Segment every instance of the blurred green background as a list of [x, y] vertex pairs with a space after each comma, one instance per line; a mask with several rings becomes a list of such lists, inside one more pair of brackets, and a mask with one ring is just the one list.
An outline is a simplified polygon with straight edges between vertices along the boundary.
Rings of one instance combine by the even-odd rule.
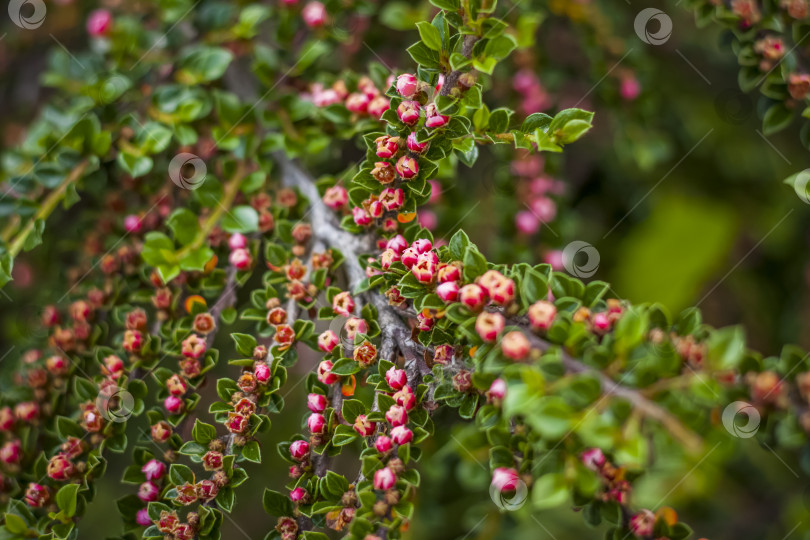
[[[743, 324], [753, 347], [772, 355], [786, 342], [810, 348], [807, 247], [810, 210], [782, 180], [808, 166], [808, 154], [799, 141], [798, 125], [766, 138], [761, 129], [762, 102], [737, 90], [737, 66], [727, 37], [714, 28], [697, 29], [690, 13], [678, 2], [651, 3], [672, 17], [674, 32], [665, 44], [653, 47], [634, 35], [633, 19], [646, 4], [609, 1], [589, 2], [525, 0], [513, 22], [534, 39], [513, 58], [514, 65], [499, 67], [486, 99], [491, 103], [525, 106], [512, 78], [522, 69], [535, 74], [544, 92], [543, 106], [526, 112], [576, 106], [595, 111], [595, 129], [584, 139], [545, 160], [545, 173], [564, 183], [564, 193], [554, 196], [558, 216], [531, 236], [515, 232], [515, 214], [524, 209], [522, 189], [509, 165], [515, 152], [501, 147], [484, 151], [473, 169], [442, 177], [442, 202], [435, 206], [438, 236], [448, 237], [461, 226], [490, 258], [500, 262], [541, 261], [545, 254], [576, 239], [591, 243], [600, 253], [600, 266], [593, 278], [612, 282], [615, 295], [636, 302], [660, 301], [674, 313], [698, 303], [707, 322], [716, 326]], [[665, 453], [657, 457], [633, 498], [637, 506], [671, 505], [703, 537], [718, 539], [810, 538], [810, 456], [778, 455], [752, 441], [744, 445], [720, 444], [700, 464], [672, 462]], [[459, 424], [428, 442], [421, 466], [423, 483], [409, 537], [438, 539], [549, 538], [558, 540], [602, 537], [584, 525], [582, 517], [565, 509], [532, 513], [529, 505], [514, 513], [501, 513], [488, 496], [489, 473], [486, 444], [472, 428]], [[0, 32], [0, 123], [3, 147], [12, 146], [50, 93], [38, 86], [49, 49], [85, 47], [82, 23], [89, 6], [68, 2], [55, 8], [60, 14], [37, 32], [19, 32], [4, 20]], [[3, 346], [24, 348], [43, 336], [36, 323], [40, 310], [64, 294], [64, 269], [77, 261], [82, 235], [97, 225], [75, 219], [79, 206], [60, 218], [41, 248], [20, 258], [14, 279], [0, 299], [0, 340]], [[260, 508], [263, 486], [279, 489], [286, 480], [286, 467], [273, 459], [275, 443], [300, 430], [304, 410], [303, 393], [291, 391], [284, 415], [274, 419], [273, 440], [263, 441], [264, 464], [254, 468], [232, 519], [226, 519], [224, 539], [261, 539], [274, 524]], [[379, 58], [402, 70], [410, 68], [401, 46], [415, 39], [413, 23], [428, 14], [428, 2], [385, 1], [373, 8], [364, 47], [331, 62], [362, 72], [369, 61]], [[114, 499], [136, 490], [117, 481], [128, 458], [116, 455], [80, 537], [95, 540], [120, 533]], [[290, 379], [293, 385], [315, 365], [316, 357], [303, 354]], [[622, 80], [636, 79], [641, 92], [632, 101], [621, 97]], [[351, 478], [358, 463], [347, 459], [336, 466]], [[215, 395], [211, 383], [202, 398]]]

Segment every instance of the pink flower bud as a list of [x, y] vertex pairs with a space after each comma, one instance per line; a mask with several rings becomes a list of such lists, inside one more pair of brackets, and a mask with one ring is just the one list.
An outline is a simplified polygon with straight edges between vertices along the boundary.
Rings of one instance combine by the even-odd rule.
[[324, 432], [326, 425], [326, 419], [322, 414], [318, 413], [312, 413], [308, 418], [307, 425], [310, 431], [314, 434], [321, 434]]
[[606, 459], [601, 449], [597, 448], [590, 448], [582, 453], [581, 458], [583, 464], [589, 469], [596, 471], [600, 470], [604, 466]]
[[413, 437], [413, 432], [409, 429], [403, 425], [395, 427], [391, 430], [391, 437], [393, 442], [398, 445], [403, 445], [408, 443], [412, 441]]
[[252, 258], [250, 252], [246, 249], [240, 249], [242, 248], [233, 250], [229, 256], [229, 260], [230, 264], [238, 270], [242, 271], [247, 270], [251, 266], [252, 262]]
[[135, 520], [138, 525], [142, 527], [148, 527], [152, 525], [152, 521], [149, 516], [147, 508], [141, 508], [136, 514]]
[[404, 407], [396, 405], [392, 405], [386, 413], [385, 416], [386, 420], [394, 427], [401, 426], [407, 424], [408, 418], [407, 412]]
[[390, 109], [390, 102], [388, 98], [384, 96], [377, 96], [371, 100], [368, 106], [368, 114], [373, 118], [379, 120], [386, 111]]
[[544, 256], [544, 262], [550, 265], [554, 271], [561, 271], [564, 269], [563, 258], [563, 254], [561, 250], [554, 250], [547, 252]]
[[402, 235], [399, 234], [387, 241], [386, 247], [395, 251], [400, 254], [408, 247], [408, 243]]
[[530, 350], [530, 345], [529, 341], [521, 331], [512, 331], [504, 335], [501, 341], [501, 347], [502, 351], [505, 356], [514, 360], [522, 360], [527, 356]]
[[643, 538], [650, 537], [653, 533], [656, 520], [655, 514], [649, 510], [643, 509], [633, 516], [630, 520], [630, 530], [638, 537]]
[[418, 89], [418, 81], [415, 75], [407, 73], [398, 76], [396, 82], [396, 89], [399, 94], [405, 98], [410, 98], [414, 96]]
[[382, 217], [383, 213], [385, 212], [385, 208], [382, 202], [378, 200], [375, 200], [370, 203], [367, 210], [368, 214], [373, 218], [378, 218]]
[[475, 329], [480, 338], [486, 342], [494, 342], [505, 326], [505, 320], [503, 316], [498, 313], [483, 312], [476, 318]]
[[418, 142], [415, 130], [408, 135], [406, 139], [406, 144], [409, 150], [415, 153], [420, 153], [424, 151], [428, 146], [430, 142]]
[[317, 372], [317, 376], [319, 381], [325, 384], [330, 385], [338, 381], [339, 380], [339, 376], [332, 373], [331, 372], [333, 365], [331, 361], [325, 360], [319, 364]]
[[184, 402], [181, 398], [176, 396], [170, 395], [164, 401], [164, 406], [169, 414], [178, 414], [183, 411], [184, 406]]
[[391, 249], [386, 249], [380, 256], [380, 263], [383, 269], [388, 270], [394, 262], [400, 261], [400, 257], [398, 253]]
[[353, 341], [358, 333], [367, 334], [369, 329], [367, 324], [365, 320], [359, 317], [350, 317], [344, 325], [344, 330], [346, 334], [346, 338]]
[[541, 300], [529, 306], [528, 315], [531, 327], [537, 330], [548, 330], [555, 318], [557, 311], [555, 306], [550, 302], [543, 300]]
[[313, 393], [309, 393], [307, 400], [307, 405], [310, 411], [317, 413], [321, 413], [327, 408], [328, 404], [328, 400], [324, 395]]
[[423, 283], [430, 283], [435, 279], [436, 266], [434, 262], [428, 257], [419, 256], [417, 263], [413, 266], [411, 270], [417, 280]]
[[335, 295], [332, 302], [333, 311], [338, 315], [350, 316], [354, 310], [355, 304], [349, 292], [345, 291]]
[[202, 357], [206, 351], [207, 347], [206, 340], [195, 334], [192, 334], [182, 341], [181, 352], [186, 358], [198, 359]]
[[32, 422], [39, 417], [40, 410], [39, 403], [32, 401], [27, 401], [16, 404], [14, 408], [14, 414], [17, 419], [24, 422]]
[[404, 191], [400, 188], [385, 188], [380, 194], [380, 202], [382, 203], [386, 210], [391, 211], [397, 210], [403, 206], [404, 202]]
[[141, 231], [142, 224], [141, 219], [137, 215], [131, 214], [126, 216], [123, 223], [125, 230], [129, 233], [136, 234]]
[[387, 370], [385, 375], [386, 381], [391, 388], [395, 390], [401, 390], [407, 383], [407, 376], [405, 371], [393, 366]]
[[336, 333], [330, 330], [327, 330], [318, 336], [318, 346], [321, 351], [328, 353], [332, 351], [339, 343], [339, 339]]
[[231, 250], [242, 249], [246, 248], [248, 242], [246, 237], [240, 233], [235, 233], [228, 239], [229, 246]]
[[531, 201], [530, 206], [532, 211], [539, 221], [543, 223], [547, 223], [552, 221], [555, 219], [557, 211], [556, 205], [553, 200], [546, 197], [541, 197]]
[[458, 265], [454, 264], [441, 263], [438, 268], [438, 281], [441, 283], [458, 281], [461, 277], [461, 272]]
[[445, 125], [449, 122], [449, 116], [441, 115], [438, 110], [435, 104], [431, 103], [425, 108], [426, 118], [425, 126], [429, 128], [437, 128], [441, 127]]
[[254, 375], [257, 381], [261, 384], [266, 384], [270, 379], [271, 372], [267, 365], [262, 363], [257, 365], [254, 369]]
[[430, 240], [426, 239], [418, 239], [413, 242], [412, 246], [417, 250], [419, 254], [423, 254], [431, 250], [433, 246]]
[[311, 1], [303, 9], [301, 15], [306, 25], [311, 28], [317, 28], [323, 26], [326, 20], [327, 15], [325, 5], [317, 1]]
[[384, 454], [391, 450], [393, 446], [391, 440], [388, 436], [384, 435], [380, 435], [375, 442], [375, 447], [377, 451]]
[[166, 380], [166, 386], [170, 394], [174, 396], [182, 396], [187, 390], [188, 386], [185, 380], [178, 374], [174, 374]]
[[520, 481], [519, 476], [515, 468], [499, 467], [494, 470], [491, 484], [499, 491], [502, 492], [514, 491], [518, 488]]
[[592, 319], [592, 325], [593, 331], [599, 334], [603, 334], [607, 332], [610, 328], [611, 324], [608, 314], [604, 312], [600, 312], [595, 314]]
[[362, 414], [356, 417], [355, 421], [353, 426], [356, 432], [360, 434], [361, 436], [366, 437], [373, 435], [376, 429], [376, 423], [369, 420], [366, 415]]
[[140, 485], [137, 495], [139, 499], [145, 502], [150, 502], [155, 501], [159, 498], [160, 488], [154, 483], [150, 481], [146, 481]]
[[403, 155], [397, 160], [396, 167], [397, 173], [404, 179], [408, 180], [416, 176], [419, 170], [418, 162], [414, 158], [407, 155]]
[[461, 304], [463, 304], [472, 311], [479, 311], [484, 305], [486, 301], [486, 297], [483, 288], [476, 284], [469, 284], [462, 287], [459, 292]]
[[443, 344], [435, 347], [434, 352], [434, 362], [440, 364], [446, 364], [450, 362], [453, 358], [454, 354], [454, 350], [452, 346], [447, 344]]
[[5, 431], [10, 431], [13, 429], [15, 421], [15, 415], [10, 407], [8, 406], [0, 408], [0, 430]]
[[367, 210], [362, 207], [353, 207], [352, 210], [352, 216], [355, 223], [360, 226], [365, 226], [370, 225], [374, 220]]
[[459, 287], [457, 283], [453, 281], [442, 283], [436, 287], [436, 293], [441, 300], [446, 303], [451, 303], [456, 301], [459, 297]]
[[374, 475], [373, 484], [374, 488], [378, 490], [384, 491], [394, 488], [396, 481], [396, 475], [390, 468], [384, 467], [376, 471]]
[[506, 394], [507, 388], [506, 383], [504, 379], [499, 378], [494, 380], [491, 384], [488, 394], [491, 399], [498, 400], [503, 400]]
[[351, 112], [361, 114], [366, 113], [371, 99], [367, 95], [360, 93], [352, 93], [347, 98], [345, 104], [347, 109]]
[[50, 459], [46, 470], [49, 477], [56, 481], [66, 481], [72, 476], [75, 471], [75, 468], [72, 462], [65, 456], [61, 454], [57, 454]]
[[166, 471], [166, 465], [162, 462], [156, 459], [149, 460], [141, 469], [141, 472], [143, 472], [147, 480], [157, 480], [161, 479], [164, 475]]
[[516, 228], [521, 234], [530, 235], [537, 233], [540, 227], [540, 222], [536, 216], [530, 211], [520, 211], [515, 216], [515, 224]]
[[89, 16], [86, 23], [86, 28], [89, 35], [93, 37], [100, 37], [105, 35], [111, 30], [113, 19], [111, 14], [108, 10], [100, 9], [92, 12]]
[[420, 113], [420, 106], [418, 102], [414, 101], [402, 101], [397, 109], [397, 113], [400, 120], [407, 125], [414, 125], [419, 121]]
[[343, 186], [337, 185], [327, 189], [323, 197], [324, 203], [329, 207], [335, 210], [343, 208], [348, 202], [348, 192]]
[[292, 442], [289, 448], [290, 454], [293, 459], [297, 461], [302, 461], [308, 456], [309, 452], [309, 443], [305, 441], [301, 440], [297, 440]]
[[399, 137], [392, 137], [387, 135], [383, 135], [375, 139], [376, 147], [376, 155], [381, 158], [385, 159], [392, 158], [399, 151]]
[[290, 495], [290, 499], [294, 502], [300, 502], [308, 496], [308, 492], [304, 488], [300, 487], [297, 487], [291, 491]]
[[25, 502], [30, 506], [36, 508], [40, 508], [46, 505], [50, 498], [50, 493], [46, 487], [36, 483], [30, 483], [25, 491], [24, 498]]
[[633, 101], [638, 97], [641, 91], [641, 86], [638, 80], [633, 76], [622, 78], [620, 89], [621, 98], [627, 101]]
[[413, 247], [407, 247], [401, 254], [401, 261], [406, 267], [411, 268], [416, 265], [419, 259], [419, 252]]

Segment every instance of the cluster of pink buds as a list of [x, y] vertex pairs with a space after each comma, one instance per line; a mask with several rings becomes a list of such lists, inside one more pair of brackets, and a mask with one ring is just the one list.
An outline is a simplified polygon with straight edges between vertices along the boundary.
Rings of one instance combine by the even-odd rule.
[[175, 511], [162, 511], [158, 519], [154, 523], [160, 532], [175, 540], [192, 540], [196, 534], [196, 528], [199, 523], [199, 516], [195, 513], [189, 513], [187, 516], [187, 523], [182, 523]]
[[244, 271], [249, 269], [253, 263], [253, 259], [250, 251], [248, 247], [248, 239], [240, 233], [234, 233], [229, 239], [228, 244], [231, 251], [229, 257], [230, 264], [239, 271]]
[[552, 103], [551, 97], [548, 93], [536, 74], [531, 69], [524, 69], [519, 71], [513, 76], [512, 83], [514, 89], [521, 94], [521, 109], [524, 115], [528, 116], [533, 113], [544, 111], [551, 107]]
[[318, 84], [311, 86], [311, 98], [317, 107], [324, 107], [341, 103], [351, 112], [359, 116], [368, 116], [374, 119], [380, 119], [384, 112], [390, 108], [390, 101], [377, 87], [370, 78], [365, 76], [358, 79], [355, 92], [349, 92], [344, 81], [340, 80], [328, 88]]
[[622, 505], [627, 504], [631, 489], [630, 483], [625, 478], [626, 470], [621, 467], [616, 467], [610, 463], [599, 448], [592, 448], [585, 451], [581, 454], [581, 461], [587, 468], [596, 472], [599, 476], [603, 483], [603, 488], [601, 494], [601, 498], [606, 501], [615, 501]]
[[542, 175], [543, 161], [539, 156], [520, 156], [513, 162], [511, 168], [518, 178], [518, 198], [524, 205], [515, 215], [515, 226], [519, 233], [526, 235], [535, 235], [540, 229], [542, 224], [551, 222], [557, 217], [557, 206], [551, 195], [560, 196], [564, 191], [564, 184], [558, 180]]

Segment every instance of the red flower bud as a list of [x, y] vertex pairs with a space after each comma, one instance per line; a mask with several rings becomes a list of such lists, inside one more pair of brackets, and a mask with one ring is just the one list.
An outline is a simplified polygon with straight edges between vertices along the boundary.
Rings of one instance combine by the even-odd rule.
[[399, 94], [405, 98], [410, 98], [415, 95], [418, 90], [418, 81], [415, 75], [407, 73], [398, 76], [396, 82], [396, 89]]
[[606, 462], [606, 459], [601, 449], [597, 448], [590, 448], [582, 453], [581, 458], [583, 464], [589, 469], [595, 471], [599, 471], [603, 467]]
[[409, 150], [415, 153], [420, 153], [426, 149], [430, 142], [418, 142], [415, 130], [410, 133], [406, 139], [406, 144]]
[[184, 401], [179, 397], [173, 395], [169, 395], [164, 401], [164, 406], [169, 414], [173, 415], [178, 414], [183, 411], [184, 405]]
[[392, 137], [387, 135], [383, 135], [375, 139], [376, 147], [376, 155], [381, 158], [386, 159], [392, 158], [399, 151], [399, 137]]
[[50, 478], [57, 481], [64, 481], [69, 479], [75, 471], [75, 467], [68, 458], [61, 454], [57, 454], [50, 459], [47, 468], [47, 473]]
[[396, 405], [392, 405], [386, 413], [385, 416], [386, 420], [394, 427], [401, 426], [407, 424], [408, 418], [407, 412], [404, 407]]
[[313, 413], [308, 417], [307, 424], [308, 428], [312, 434], [320, 434], [324, 433], [326, 425], [326, 419], [322, 414], [318, 413]]
[[649, 510], [643, 509], [632, 517], [630, 520], [630, 530], [638, 537], [645, 538], [651, 536], [653, 533], [656, 520], [655, 514]]
[[209, 451], [203, 456], [202, 461], [205, 471], [211, 471], [218, 470], [222, 468], [223, 460], [223, 453], [216, 451]]
[[266, 364], [260, 363], [255, 366], [254, 371], [254, 375], [257, 381], [261, 384], [266, 384], [270, 379], [270, 375], [271, 375], [269, 367]]
[[397, 109], [397, 113], [400, 120], [407, 125], [414, 125], [419, 121], [420, 113], [420, 106], [418, 102], [414, 101], [402, 101]]
[[437, 107], [433, 102], [425, 108], [426, 119], [425, 126], [428, 128], [438, 128], [447, 124], [450, 120], [449, 116], [446, 116], [439, 113]]
[[305, 489], [301, 487], [297, 487], [291, 491], [290, 495], [290, 499], [294, 502], [305, 502], [309, 495]]
[[182, 396], [187, 390], [188, 386], [185, 380], [181, 376], [174, 374], [166, 380], [166, 386], [169, 392], [173, 396]]
[[494, 380], [491, 384], [490, 388], [487, 393], [489, 398], [494, 401], [499, 401], [503, 400], [506, 394], [507, 388], [506, 382], [503, 379], [499, 378]]
[[396, 166], [396, 170], [400, 177], [406, 180], [413, 178], [418, 174], [419, 168], [417, 160], [412, 157], [403, 154], [397, 161]]
[[379, 120], [386, 111], [390, 109], [390, 102], [388, 98], [384, 96], [378, 96], [374, 98], [369, 102], [367, 113], [372, 117]]
[[289, 448], [290, 454], [293, 459], [297, 461], [302, 461], [308, 456], [309, 452], [309, 445], [306, 441], [300, 440], [292, 442]]
[[395, 427], [391, 430], [391, 437], [393, 442], [398, 445], [403, 445], [408, 443], [412, 441], [413, 437], [413, 432], [409, 429], [403, 425]]
[[162, 443], [167, 441], [172, 434], [172, 428], [166, 421], [161, 421], [151, 426], [150, 430], [151, 436], [154, 441], [158, 443]]
[[301, 15], [306, 25], [311, 28], [318, 28], [324, 25], [326, 20], [327, 15], [325, 5], [318, 1], [311, 1], [303, 9]]
[[112, 14], [108, 11], [104, 9], [99, 9], [90, 13], [86, 22], [86, 29], [89, 35], [93, 37], [102, 37], [109, 33], [112, 27], [113, 19]]
[[407, 383], [407, 376], [405, 371], [392, 366], [392, 367], [387, 370], [385, 375], [386, 381], [391, 388], [395, 390], [401, 390]]
[[242, 414], [236, 412], [232, 412], [228, 414], [228, 418], [225, 423], [225, 425], [229, 432], [238, 434], [242, 433], [247, 429], [248, 425], [248, 417]]
[[200, 359], [206, 351], [207, 346], [205, 340], [196, 334], [192, 334], [185, 339], [182, 343], [181, 352], [186, 358]]
[[332, 361], [324, 360], [319, 364], [317, 372], [317, 376], [319, 381], [325, 384], [330, 385], [338, 381], [340, 376], [330, 373], [333, 366]]
[[459, 297], [459, 293], [460, 289], [457, 283], [453, 281], [445, 282], [438, 285], [436, 289], [436, 293], [440, 299], [446, 303], [451, 303], [456, 301]]
[[237, 233], [232, 234], [228, 240], [228, 244], [231, 250], [242, 249], [246, 248], [248, 244], [247, 238], [242, 234], [237, 232]]
[[378, 452], [382, 453], [386, 453], [392, 449], [392, 441], [388, 436], [384, 435], [380, 435], [375, 442], [375, 447]]
[[498, 467], [493, 471], [493, 475], [491, 485], [501, 492], [515, 491], [521, 482], [518, 473], [514, 468]]
[[328, 401], [326, 397], [320, 394], [310, 393], [307, 399], [307, 405], [310, 411], [317, 413], [322, 413], [326, 409], [328, 405]]
[[342, 186], [336, 185], [327, 189], [323, 197], [324, 203], [329, 207], [335, 210], [342, 208], [348, 203], [348, 191]]
[[24, 496], [25, 502], [30, 506], [36, 508], [40, 508], [46, 505], [50, 498], [50, 493], [46, 487], [36, 483], [29, 483]]
[[234, 249], [229, 256], [229, 263], [239, 271], [244, 271], [250, 268], [252, 264], [252, 257], [250, 253], [247, 249]]

